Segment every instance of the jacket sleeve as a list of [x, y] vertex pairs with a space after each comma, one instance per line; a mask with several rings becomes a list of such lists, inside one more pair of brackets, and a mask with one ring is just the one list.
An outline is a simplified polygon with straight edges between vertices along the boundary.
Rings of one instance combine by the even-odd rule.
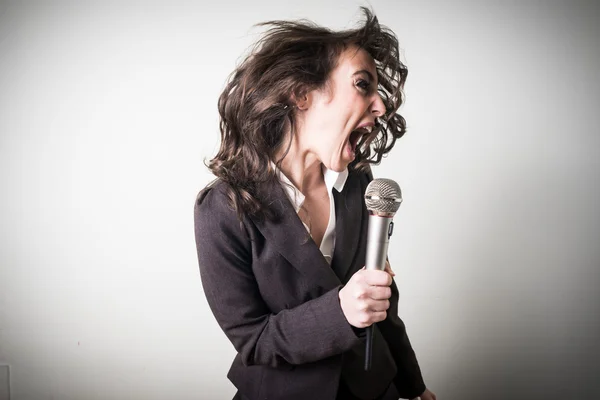
[[342, 312], [338, 296], [341, 285], [296, 307], [272, 313], [261, 297], [259, 288], [253, 272], [251, 242], [244, 225], [239, 220], [235, 211], [228, 206], [228, 197], [217, 188], [213, 188], [202, 199], [197, 200], [194, 210], [195, 235], [202, 285], [209, 305], [218, 323], [241, 357], [245, 365], [267, 365], [275, 367], [312, 362], [343, 353], [361, 341], [351, 328]]
[[[401, 397], [411, 399], [417, 397], [424, 392], [426, 388], [418, 362], [407, 334], [405, 324], [400, 318], [398, 312], [399, 292], [395, 281], [392, 281], [391, 289], [390, 306], [388, 310], [386, 319], [377, 324], [389, 347], [396, 363], [398, 371], [394, 379], [394, 383]], [[367, 183], [374, 179], [370, 167], [366, 171]]]

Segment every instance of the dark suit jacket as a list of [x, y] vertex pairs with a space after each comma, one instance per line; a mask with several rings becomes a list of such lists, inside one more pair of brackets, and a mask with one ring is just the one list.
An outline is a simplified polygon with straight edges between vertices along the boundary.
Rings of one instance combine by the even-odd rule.
[[252, 400], [335, 400], [340, 378], [358, 398], [372, 399], [381, 394], [392, 380], [402, 398], [412, 398], [421, 394], [425, 389], [420, 369], [408, 338], [403, 321], [398, 316], [398, 291], [394, 282], [387, 319], [376, 324], [374, 340], [373, 364], [369, 373], [364, 371], [364, 333], [348, 324], [340, 306], [338, 292], [354, 273], [363, 267], [365, 261], [368, 215], [364, 202], [364, 192], [371, 177], [369, 173], [351, 171], [342, 192], [333, 191], [336, 204], [336, 241], [331, 267], [327, 262], [303, 225], [280, 185], [273, 184], [270, 205], [282, 217], [276, 222], [245, 217], [240, 221], [224, 193], [225, 183], [217, 180], [199, 193], [195, 206], [195, 233], [202, 284], [209, 305], [217, 321], [238, 352], [227, 376], [243, 395]]

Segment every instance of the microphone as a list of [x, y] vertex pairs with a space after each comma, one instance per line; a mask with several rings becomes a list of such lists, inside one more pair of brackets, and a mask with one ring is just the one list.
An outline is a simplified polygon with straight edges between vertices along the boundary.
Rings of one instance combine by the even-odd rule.
[[[369, 216], [365, 269], [380, 270], [385, 270], [389, 240], [393, 232], [393, 224], [392, 219], [399, 208], [402, 201], [401, 191], [399, 185], [391, 179], [379, 178], [371, 181], [366, 188], [365, 197], [365, 201]], [[374, 326], [373, 325], [366, 327], [365, 371], [370, 370], [372, 357], [373, 335]]]

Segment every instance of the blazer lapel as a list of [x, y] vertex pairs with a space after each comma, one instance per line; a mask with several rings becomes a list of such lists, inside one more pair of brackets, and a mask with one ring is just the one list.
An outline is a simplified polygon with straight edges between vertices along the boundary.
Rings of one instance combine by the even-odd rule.
[[276, 249], [290, 264], [309, 279], [325, 289], [330, 290], [340, 285], [341, 281], [331, 268], [304, 226], [301, 221], [280, 184], [272, 184], [270, 204], [279, 217], [277, 221], [261, 220], [254, 218], [252, 220], [268, 243], [272, 244]]
[[341, 193], [334, 190], [335, 206], [336, 213], [335, 244], [331, 267], [339, 278], [344, 282], [347, 274], [351, 267], [357, 251], [360, 237], [362, 230], [361, 221], [362, 223], [363, 207], [362, 194], [360, 180], [350, 175]]

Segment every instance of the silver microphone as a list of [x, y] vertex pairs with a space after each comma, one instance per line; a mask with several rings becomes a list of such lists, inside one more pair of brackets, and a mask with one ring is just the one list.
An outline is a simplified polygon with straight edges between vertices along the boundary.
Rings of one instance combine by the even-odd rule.
[[[369, 216], [365, 269], [370, 269], [385, 270], [389, 240], [393, 232], [393, 224], [392, 220], [402, 201], [401, 191], [399, 185], [393, 180], [382, 178], [371, 180], [366, 189], [365, 196], [365, 201]], [[370, 370], [371, 366], [373, 342], [373, 325], [366, 327], [365, 370]]]
[[402, 201], [401, 191], [399, 185], [391, 179], [380, 178], [372, 180], [366, 188], [365, 197], [365, 201], [369, 216], [367, 245], [366, 256], [366, 269], [375, 269], [382, 270], [385, 268], [389, 239], [393, 232], [393, 224], [392, 220]]

